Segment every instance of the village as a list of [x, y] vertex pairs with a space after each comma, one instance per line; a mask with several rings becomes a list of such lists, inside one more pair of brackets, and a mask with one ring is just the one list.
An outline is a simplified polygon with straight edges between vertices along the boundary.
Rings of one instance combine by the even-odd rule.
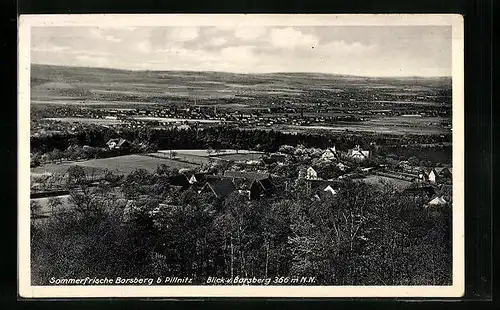
[[[71, 167], [79, 166], [91, 169], [92, 173], [86, 173], [85, 185], [95, 186], [105, 182], [114, 186], [119, 192], [121, 182], [127, 174], [136, 169], [145, 169], [156, 173], [163, 168], [168, 170], [167, 184], [180, 192], [190, 190], [200, 194], [207, 194], [222, 200], [235, 192], [248, 200], [257, 200], [263, 197], [272, 197], [277, 193], [287, 191], [298, 182], [303, 182], [306, 193], [312, 200], [333, 200], [342, 186], [346, 185], [346, 181], [363, 182], [373, 185], [384, 185], [393, 187], [402, 194], [421, 200], [422, 207], [445, 207], [451, 204], [451, 193], [452, 168], [444, 166], [436, 167], [427, 167], [413, 166], [406, 160], [393, 165], [378, 155], [374, 144], [368, 149], [363, 149], [358, 145], [351, 149], [337, 150], [335, 146], [325, 149], [283, 145], [277, 152], [267, 152], [233, 149], [179, 150], [162, 150], [151, 153], [121, 156], [84, 162], [55, 163], [61, 170], [54, 172], [44, 171], [31, 177], [32, 201], [46, 202], [49, 197], [61, 197], [66, 199], [72, 190], [68, 186], [68, 172]], [[134, 144], [123, 138], [115, 138], [107, 141], [106, 146], [110, 151], [127, 152]], [[33, 214], [33, 219], [49, 217], [56, 211], [41, 207], [39, 214]], [[113, 170], [113, 164], [120, 160], [128, 168], [120, 171], [120, 164], [116, 164], [117, 169]], [[136, 158], [151, 160], [147, 166], [141, 166], [141, 161]], [[117, 177], [110, 181], [109, 173], [115, 173]], [[130, 206], [134, 202], [130, 200], [126, 203]], [[160, 204], [166, 206], [168, 201]]]

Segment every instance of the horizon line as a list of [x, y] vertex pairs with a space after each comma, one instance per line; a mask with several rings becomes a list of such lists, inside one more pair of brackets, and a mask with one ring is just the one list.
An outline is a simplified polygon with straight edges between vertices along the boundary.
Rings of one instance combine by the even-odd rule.
[[452, 79], [453, 75], [437, 75], [433, 76], [417, 75], [392, 75], [388, 76], [366, 75], [362, 75], [342, 73], [332, 73], [309, 71], [293, 71], [255, 72], [254, 73], [248, 72], [247, 73], [241, 72], [226, 71], [210, 70], [195, 70], [185, 69], [181, 70], [141, 69], [129, 69], [109, 67], [82, 66], [80, 65], [75, 66], [73, 65], [65, 65], [41, 63], [36, 63], [32, 62], [30, 65], [52, 66], [57, 67], [82, 68], [95, 69], [114, 70], [119, 71], [144, 72], [201, 72], [222, 73], [242, 75], [254, 75], [277, 74], [318, 74], [336, 76], [344, 76], [364, 78], [411, 78], [434, 79], [439, 79], [448, 78]]

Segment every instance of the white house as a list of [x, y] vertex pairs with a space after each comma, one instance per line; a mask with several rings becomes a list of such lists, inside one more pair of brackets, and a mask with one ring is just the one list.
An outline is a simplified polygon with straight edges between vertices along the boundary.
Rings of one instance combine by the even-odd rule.
[[347, 166], [340, 162], [337, 164], [337, 166], [338, 168], [343, 171], [347, 168]]
[[427, 177], [428, 180], [432, 183], [436, 183], [438, 179], [438, 174], [435, 169], [432, 169], [429, 173]]
[[369, 158], [370, 154], [370, 151], [365, 151], [360, 148], [358, 144], [355, 148], [350, 150], [349, 153], [349, 157], [355, 160], [359, 160], [361, 161]]
[[330, 192], [333, 196], [337, 194], [337, 190], [333, 189], [329, 184], [327, 187], [322, 190], [325, 192]]
[[427, 203], [427, 206], [437, 206], [446, 205], [447, 203], [447, 202], [442, 196], [440, 197], [436, 197]]
[[314, 180], [318, 179], [318, 176], [316, 171], [311, 167], [310, 167], [306, 170], [306, 174], [305, 178], [309, 180]]
[[335, 146], [332, 148], [327, 149], [322, 155], [321, 158], [323, 160], [334, 160], [338, 159], [337, 153], [335, 147]]

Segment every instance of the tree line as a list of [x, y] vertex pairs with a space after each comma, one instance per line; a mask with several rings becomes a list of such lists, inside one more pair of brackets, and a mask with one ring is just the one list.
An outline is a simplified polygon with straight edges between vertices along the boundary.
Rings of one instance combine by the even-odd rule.
[[396, 136], [377, 134], [309, 132], [290, 133], [281, 131], [256, 129], [245, 130], [229, 126], [215, 126], [204, 128], [192, 128], [188, 129], [166, 128], [161, 129], [148, 127], [138, 128], [109, 128], [92, 125], [81, 125], [76, 130], [35, 136], [31, 136], [31, 152], [43, 154], [51, 152], [55, 149], [63, 151], [73, 146], [103, 147], [109, 139], [120, 137], [128, 140], [137, 145], [143, 145], [143, 149], [150, 151], [158, 149], [194, 149], [198, 148], [231, 149], [250, 149], [271, 152], [277, 151], [281, 145], [289, 145], [293, 146], [302, 145], [307, 147], [324, 148], [335, 146], [339, 149], [348, 149], [358, 145], [369, 150], [374, 145], [392, 145], [449, 142], [451, 137], [447, 135], [406, 135]]
[[[389, 185], [375, 186], [353, 181], [343, 181], [338, 194], [330, 199], [316, 200], [306, 181], [300, 178], [288, 184], [285, 191], [282, 186], [275, 195], [251, 201], [236, 192], [223, 199], [191, 189], [182, 192], [168, 183], [168, 175], [159, 170], [155, 174], [139, 169], [125, 177], [118, 189], [108, 188], [106, 184], [96, 187], [87, 187], [82, 181], [84, 171], [76, 169], [68, 179], [73, 185], [67, 207], [42, 225], [32, 224], [31, 241], [32, 279], [34, 285], [47, 284], [49, 277], [178, 276], [194, 277], [196, 283], [203, 284], [208, 276], [236, 277], [316, 276], [318, 285], [450, 285], [452, 276], [451, 227], [451, 209], [447, 208], [433, 211], [422, 208], [422, 200], [400, 194]], [[53, 199], [49, 202], [55, 206], [62, 203]]]

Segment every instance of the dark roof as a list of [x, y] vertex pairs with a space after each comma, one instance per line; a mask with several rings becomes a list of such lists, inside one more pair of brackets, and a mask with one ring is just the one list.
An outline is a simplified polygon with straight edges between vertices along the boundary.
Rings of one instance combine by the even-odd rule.
[[240, 178], [252, 180], [260, 180], [270, 178], [270, 174], [268, 173], [253, 172], [233, 171], [226, 171], [224, 174], [225, 177], [238, 178]]
[[119, 147], [122, 146], [127, 143], [127, 144], [129, 143], [128, 140], [121, 138], [116, 138], [114, 139], [110, 139], [106, 144], [108, 145], [114, 142], [118, 148]]
[[316, 194], [320, 200], [326, 200], [331, 199], [335, 196], [329, 191], [319, 190], [319, 189], [315, 192], [315, 196]]
[[170, 184], [174, 186], [180, 186], [183, 188], [187, 188], [191, 185], [189, 182], [188, 178], [184, 175], [181, 174], [179, 175], [172, 176], [167, 179]]
[[232, 192], [236, 190], [236, 188], [234, 184], [230, 179], [224, 178], [220, 178], [218, 179], [214, 178], [210, 178], [207, 182], [205, 186], [208, 186], [213, 192], [217, 197], [225, 197], [232, 193]]
[[309, 181], [311, 184], [311, 188], [315, 189], [317, 188], [322, 190], [328, 186], [329, 185], [334, 189], [339, 187], [341, 183], [341, 181], [337, 180], [311, 180]]
[[205, 180], [211, 176], [214, 176], [206, 173], [194, 173], [189, 175], [188, 178], [189, 179], [194, 176], [196, 178], [197, 182], [200, 182]]
[[430, 196], [431, 196], [435, 195], [436, 191], [435, 187], [431, 186], [410, 186], [404, 190], [405, 192], [414, 193], [420, 193], [424, 192]]
[[261, 183], [260, 184], [265, 191], [270, 192], [274, 190], [275, 189], [275, 185], [271, 182], [271, 180], [267, 178], [268, 179], [256, 180], [255, 182]]

